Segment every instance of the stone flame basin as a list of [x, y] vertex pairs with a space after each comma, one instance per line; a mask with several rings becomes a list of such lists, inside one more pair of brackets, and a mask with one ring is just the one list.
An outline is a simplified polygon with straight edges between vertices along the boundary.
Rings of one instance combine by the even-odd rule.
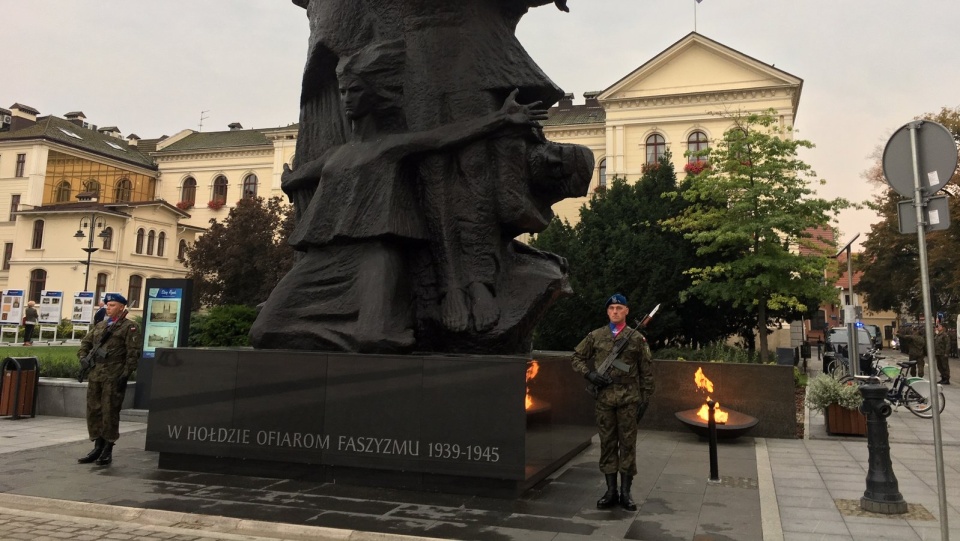
[[[726, 423], [716, 425], [718, 439], [734, 439], [745, 434], [758, 423], [758, 419], [749, 415], [724, 407], [724, 411], [728, 413], [729, 417]], [[678, 419], [691, 430], [700, 437], [705, 438], [709, 438], [709, 430], [707, 422], [699, 418], [697, 414], [700, 408], [676, 412], [675, 415]]]

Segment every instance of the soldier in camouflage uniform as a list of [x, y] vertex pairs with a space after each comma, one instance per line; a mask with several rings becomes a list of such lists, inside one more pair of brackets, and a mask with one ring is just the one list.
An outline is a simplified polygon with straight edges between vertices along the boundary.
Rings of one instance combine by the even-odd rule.
[[[89, 437], [96, 444], [91, 452], [77, 461], [82, 464], [94, 462], [98, 465], [106, 465], [112, 463], [112, 449], [119, 436], [119, 416], [129, 376], [136, 368], [141, 351], [142, 336], [137, 324], [127, 317], [126, 300], [121, 294], [108, 294], [103, 298], [106, 302], [106, 317], [86, 334], [77, 353], [81, 360], [89, 352], [98, 346], [105, 351], [105, 357], [100, 358], [89, 374], [86, 414]], [[102, 339], [107, 332], [111, 333], [102, 345]]]
[[908, 360], [913, 361], [917, 361], [917, 364], [911, 367], [909, 371], [911, 376], [915, 376], [924, 377], [925, 358], [925, 340], [919, 329], [903, 328], [899, 336], [901, 341], [904, 345], [904, 349], [908, 356]]
[[942, 323], [938, 321], [936, 327], [936, 333], [934, 339], [935, 354], [938, 372], [940, 377], [939, 383], [945, 385], [950, 385], [950, 369], [948, 356], [950, 347], [950, 337]]
[[[572, 360], [573, 369], [582, 374], [599, 389], [595, 405], [595, 412], [601, 444], [599, 467], [606, 480], [607, 490], [597, 503], [598, 508], [609, 508], [619, 503], [624, 509], [632, 511], [638, 509], [630, 493], [633, 477], [637, 474], [636, 459], [637, 425], [654, 390], [652, 371], [652, 355], [644, 337], [638, 331], [627, 326], [626, 319], [629, 312], [626, 298], [617, 292], [606, 302], [609, 325], [592, 331], [575, 349]], [[599, 374], [596, 369], [612, 351], [616, 340], [627, 340], [628, 344], [617, 359], [627, 366], [613, 366], [604, 374]], [[617, 492], [617, 472], [621, 475], [620, 493]]]

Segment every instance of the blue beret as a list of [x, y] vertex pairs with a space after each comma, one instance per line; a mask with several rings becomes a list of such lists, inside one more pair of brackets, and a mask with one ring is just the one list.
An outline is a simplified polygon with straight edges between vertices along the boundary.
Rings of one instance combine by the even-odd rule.
[[619, 293], [614, 293], [606, 302], [606, 307], [608, 307], [612, 304], [618, 304], [622, 305], [627, 306], [628, 304], [627, 298], [623, 295]]
[[127, 305], [127, 299], [118, 293], [108, 293], [103, 298], [104, 302], [118, 302], [124, 305]]

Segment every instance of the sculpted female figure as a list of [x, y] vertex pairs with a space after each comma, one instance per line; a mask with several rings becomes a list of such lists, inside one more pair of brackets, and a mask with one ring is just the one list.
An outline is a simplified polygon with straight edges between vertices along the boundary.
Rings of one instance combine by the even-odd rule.
[[361, 352], [400, 352], [414, 348], [414, 303], [410, 258], [426, 242], [427, 236], [417, 201], [416, 173], [407, 162], [424, 153], [460, 146], [509, 126], [534, 125], [547, 117], [540, 104], [518, 105], [514, 91], [498, 111], [471, 120], [445, 125], [428, 131], [407, 132], [401, 108], [403, 81], [404, 51], [400, 41], [374, 43], [339, 62], [337, 72], [343, 111], [352, 128], [348, 143], [327, 150], [321, 156], [284, 173], [284, 190], [296, 190], [301, 184], [320, 183], [290, 238], [291, 245], [306, 253], [276, 287], [251, 328], [251, 342], [256, 348], [303, 349]]

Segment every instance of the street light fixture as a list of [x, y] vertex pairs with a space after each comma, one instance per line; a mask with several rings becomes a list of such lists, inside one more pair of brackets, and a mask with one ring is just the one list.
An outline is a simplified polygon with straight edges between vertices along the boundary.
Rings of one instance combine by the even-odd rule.
[[[79, 227], [73, 238], [79, 239], [88, 238], [87, 247], [81, 249], [87, 253], [85, 264], [85, 276], [84, 291], [88, 291], [89, 275], [92, 254], [100, 249], [93, 246], [95, 236], [102, 239], [109, 238], [111, 234], [105, 229], [106, 223], [104, 217], [98, 217], [95, 210], [89, 217], [81, 218]], [[84, 232], [85, 228], [89, 228], [89, 237]], [[96, 228], [102, 229], [100, 233], [95, 235]]]

